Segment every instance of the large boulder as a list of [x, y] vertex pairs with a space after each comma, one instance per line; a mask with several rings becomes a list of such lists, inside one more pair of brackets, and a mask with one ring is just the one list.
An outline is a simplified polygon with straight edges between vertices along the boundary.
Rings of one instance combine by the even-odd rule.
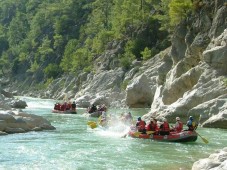
[[126, 102], [129, 107], [149, 107], [151, 104], [153, 100], [153, 93], [152, 93], [150, 85], [149, 80], [143, 73], [142, 75], [133, 81], [132, 84], [128, 85], [126, 91]]
[[202, 124], [203, 127], [216, 128], [220, 128], [227, 129], [227, 113], [224, 111], [220, 112], [218, 114], [211, 117]]
[[194, 163], [192, 167], [192, 170], [212, 170], [210, 169], [215, 170], [226, 170], [227, 168], [227, 147], [226, 147], [221, 150], [220, 150], [215, 153], [211, 154], [208, 158], [202, 159]]
[[11, 108], [9, 104], [8, 104], [6, 99], [5, 101], [5, 98], [3, 94], [0, 94], [0, 109], [6, 110], [10, 110]]
[[212, 127], [227, 128], [227, 122], [226, 113], [223, 111], [227, 110], [227, 102], [226, 97], [227, 99], [227, 94], [225, 94], [213, 99], [203, 103], [195, 107], [189, 111], [189, 115], [200, 114], [199, 121], [200, 124], [204, 127]]
[[12, 100], [11, 103], [11, 107], [14, 108], [23, 109], [27, 107], [27, 103], [25, 101], [21, 100]]
[[94, 97], [90, 95], [84, 95], [82, 96], [75, 99], [75, 100], [77, 107], [86, 108], [87, 108], [91, 105], [90, 100]]
[[98, 74], [93, 77], [93, 80], [88, 82], [88, 84], [84, 83], [86, 84], [83, 85], [85, 89], [82, 91], [85, 93], [98, 94], [96, 93], [105, 94], [107, 90], [114, 89], [119, 90], [116, 88], [113, 89], [114, 86], [119, 87], [120, 87], [123, 79], [124, 73], [125, 72], [121, 69], [117, 69], [115, 70], [105, 71]]
[[[2, 119], [0, 121], [0, 131], [3, 131], [5, 128], [7, 124], [7, 122]], [[1, 115], [1, 114], [0, 113], [0, 115]]]
[[9, 113], [3, 112], [0, 114], [0, 120], [5, 122], [8, 123], [15, 123], [16, 121], [15, 117]]
[[2, 93], [5, 97], [9, 98], [13, 98], [13, 93], [3, 90], [0, 89], [1, 95]]
[[45, 130], [53, 130], [56, 128], [52, 126], [49, 121], [40, 116], [35, 115], [26, 113], [19, 111], [10, 111], [8, 112], [0, 112], [0, 129], [1, 135], [7, 134], [18, 133], [22, 133], [34, 130], [36, 131]]
[[26, 123], [30, 129], [32, 129], [36, 127], [40, 127], [44, 129], [42, 130], [51, 130], [55, 129], [50, 123], [49, 121], [40, 116], [32, 114], [30, 114], [23, 112], [15, 112], [15, 116], [19, 117], [23, 120], [22, 121], [26, 122]]

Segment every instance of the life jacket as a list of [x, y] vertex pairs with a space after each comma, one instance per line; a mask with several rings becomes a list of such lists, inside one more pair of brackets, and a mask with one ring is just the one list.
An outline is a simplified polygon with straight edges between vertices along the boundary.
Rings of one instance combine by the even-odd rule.
[[76, 111], [76, 104], [74, 102], [71, 106], [71, 110], [74, 111]]
[[60, 110], [60, 104], [55, 104], [54, 109], [55, 110]]
[[170, 130], [170, 128], [168, 122], [164, 122], [162, 125], [160, 130], [162, 131], [169, 132]]
[[189, 129], [187, 130], [191, 131], [194, 131], [197, 127], [197, 125], [195, 121], [192, 121], [187, 124]]
[[66, 108], [64, 104], [63, 103], [60, 107], [61, 112], [62, 111], [65, 111]]
[[146, 128], [147, 131], [156, 131], [157, 129], [157, 124], [153, 123], [152, 123], [148, 124], [148, 126]]
[[66, 110], [70, 110], [71, 108], [71, 103], [67, 103], [69, 104], [66, 104]]
[[148, 124], [146, 127], [147, 132], [148, 131], [151, 131], [151, 124]]
[[143, 120], [139, 121], [137, 125], [139, 131], [140, 130], [144, 130], [146, 125], [145, 121], [141, 121]]
[[180, 121], [179, 120], [177, 126], [175, 126], [175, 131], [180, 132], [183, 130], [183, 123]]

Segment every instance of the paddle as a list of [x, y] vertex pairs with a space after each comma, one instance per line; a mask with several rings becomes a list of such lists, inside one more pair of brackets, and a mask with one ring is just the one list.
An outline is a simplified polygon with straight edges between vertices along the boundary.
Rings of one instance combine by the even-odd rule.
[[[140, 134], [142, 134], [142, 132], [135, 132], [134, 135], [135, 137], [139, 137]], [[146, 131], [146, 134], [150, 135], [156, 132], [154, 131]]]
[[93, 129], [96, 128], [98, 126], [96, 122], [92, 121], [88, 121], [87, 124], [89, 126], [91, 126], [89, 127]]
[[208, 145], [209, 141], [203, 137], [197, 132], [196, 132], [199, 137], [201, 137], [201, 138], [206, 145], [207, 143]]
[[95, 123], [97, 122], [92, 121], [88, 121], [87, 124], [88, 125]]
[[99, 116], [98, 121], [99, 122], [89, 121], [88, 120], [87, 125], [91, 127], [93, 129], [97, 127], [98, 127], [98, 124], [99, 126], [102, 122], [101, 123], [102, 116]]
[[128, 134], [128, 132], [126, 133], [125, 134], [121, 136], [121, 138], [125, 138]]

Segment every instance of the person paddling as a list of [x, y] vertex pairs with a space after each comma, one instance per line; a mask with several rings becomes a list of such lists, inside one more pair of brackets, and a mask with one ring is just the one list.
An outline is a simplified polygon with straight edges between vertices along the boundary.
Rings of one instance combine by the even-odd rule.
[[74, 100], [71, 106], [72, 110], [72, 111], [76, 111], [76, 104]]
[[179, 117], [176, 117], [176, 121], [175, 126], [172, 126], [174, 127], [170, 130], [178, 133], [181, 132], [183, 129], [183, 123], [181, 122]]
[[169, 123], [168, 123], [166, 118], [164, 118], [162, 125], [161, 123], [159, 134], [162, 135], [169, 135], [170, 134], [170, 130]]
[[146, 128], [145, 130], [146, 122], [141, 119], [141, 117], [138, 117], [138, 121], [137, 121], [136, 125], [138, 132], [143, 132], [141, 133], [146, 134]]
[[188, 131], [192, 131], [196, 130], [198, 125], [197, 124], [194, 120], [192, 116], [190, 116], [188, 122], [187, 120]]
[[150, 122], [149, 123], [146, 127], [146, 131], [156, 131], [152, 134], [154, 134], [158, 133], [158, 128], [156, 119], [151, 118]]

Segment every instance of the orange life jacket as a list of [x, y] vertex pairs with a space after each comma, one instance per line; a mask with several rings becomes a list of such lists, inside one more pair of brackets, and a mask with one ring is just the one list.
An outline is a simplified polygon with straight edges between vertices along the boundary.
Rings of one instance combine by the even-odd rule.
[[157, 124], [155, 123], [151, 123], [147, 125], [146, 130], [149, 131], [157, 131], [158, 129]]
[[169, 125], [168, 122], [164, 122], [162, 125], [161, 129], [159, 130], [167, 132], [170, 131]]
[[145, 121], [140, 120], [142, 121], [138, 122], [138, 130], [144, 130], [146, 125]]
[[183, 129], [183, 124], [180, 120], [178, 123], [178, 126], [175, 127], [175, 129], [177, 132], [181, 132]]

